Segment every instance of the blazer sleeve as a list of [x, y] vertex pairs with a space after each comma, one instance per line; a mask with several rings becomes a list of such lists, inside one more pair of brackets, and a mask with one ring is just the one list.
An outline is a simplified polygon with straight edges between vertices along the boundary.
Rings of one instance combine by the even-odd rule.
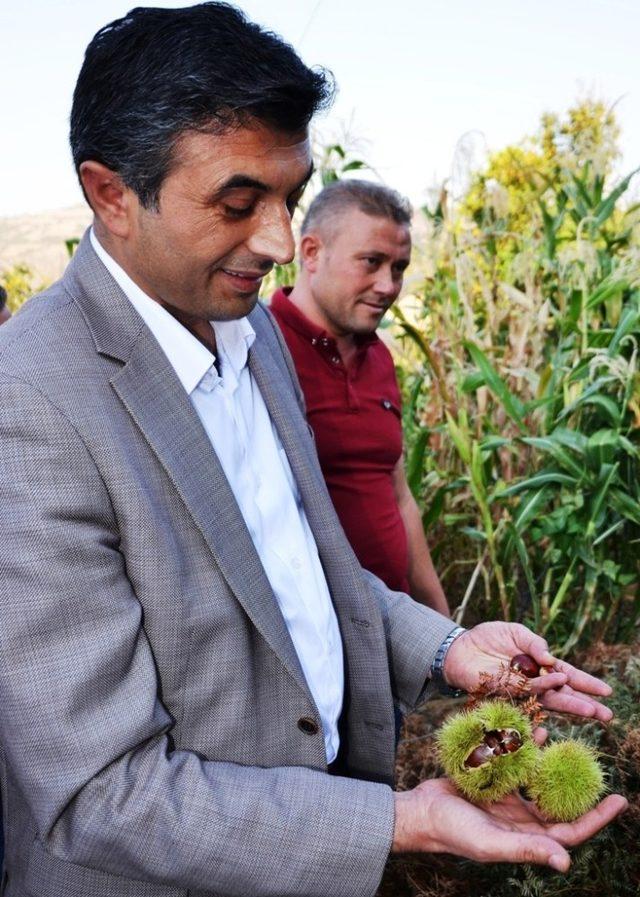
[[438, 691], [430, 680], [431, 668], [439, 647], [456, 625], [454, 621], [416, 602], [404, 593], [391, 591], [379, 578], [369, 571], [363, 570], [366, 581], [381, 610], [383, 619], [394, 694], [396, 701], [404, 713], [410, 712]]
[[0, 730], [6, 762], [27, 801], [47, 853], [58, 860], [132, 879], [234, 897], [327, 897], [365, 897], [376, 892], [393, 835], [393, 794], [388, 786], [332, 776], [301, 767], [263, 768], [208, 761], [195, 753], [173, 749], [170, 734], [173, 721], [160, 700], [152, 650], [145, 634], [141, 607], [127, 577], [115, 513], [98, 470], [83, 440], [63, 413], [33, 386], [0, 372]]

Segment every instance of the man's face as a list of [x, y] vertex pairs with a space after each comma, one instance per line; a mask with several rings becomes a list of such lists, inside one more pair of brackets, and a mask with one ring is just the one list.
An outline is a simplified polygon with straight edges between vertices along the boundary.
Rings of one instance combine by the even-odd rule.
[[387, 218], [368, 215], [353, 207], [343, 213], [336, 223], [328, 220], [319, 234], [316, 255], [307, 266], [311, 296], [317, 317], [321, 318], [327, 330], [337, 336], [370, 334], [376, 330], [384, 313], [397, 298], [402, 287], [404, 272], [410, 262], [411, 240], [409, 227]]
[[158, 211], [144, 209], [135, 199], [132, 214], [132, 227], [125, 246], [127, 271], [144, 291], [171, 311], [200, 320], [228, 320], [243, 317], [255, 307], [262, 278], [275, 264], [290, 261], [294, 253], [290, 218], [311, 173], [311, 152], [306, 133], [291, 137], [257, 124], [218, 136], [189, 131], [181, 137], [175, 149], [175, 164], [161, 187]]

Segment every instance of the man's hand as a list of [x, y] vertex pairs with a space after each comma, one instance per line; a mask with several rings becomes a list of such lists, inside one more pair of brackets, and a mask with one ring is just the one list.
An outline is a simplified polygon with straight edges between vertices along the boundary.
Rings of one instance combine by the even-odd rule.
[[551, 655], [545, 640], [522, 625], [499, 622], [488, 622], [477, 626], [456, 638], [446, 656], [444, 667], [445, 680], [449, 685], [469, 691], [478, 687], [480, 672], [498, 673], [501, 664], [509, 664], [513, 657], [521, 653], [530, 654], [539, 665], [550, 670], [547, 674], [529, 680], [532, 692], [538, 695], [540, 701], [546, 709], [570, 713], [607, 722], [612, 718], [613, 713], [596, 699], [611, 695], [611, 688], [604, 682]]
[[395, 794], [396, 819], [392, 852], [415, 852], [448, 853], [482, 862], [520, 862], [546, 865], [565, 873], [570, 865], [570, 857], [566, 848], [580, 844], [613, 820], [628, 804], [622, 795], [610, 795], [592, 810], [572, 823], [548, 823], [541, 819], [534, 806], [514, 793], [491, 805], [479, 808], [462, 798], [448, 778], [427, 780], [411, 791]]

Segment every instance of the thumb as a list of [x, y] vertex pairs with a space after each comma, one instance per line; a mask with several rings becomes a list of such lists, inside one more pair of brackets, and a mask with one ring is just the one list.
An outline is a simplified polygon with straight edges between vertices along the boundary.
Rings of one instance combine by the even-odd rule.
[[555, 661], [555, 659], [548, 649], [548, 644], [544, 638], [523, 627], [525, 636], [523, 640], [523, 646], [526, 653], [530, 654], [540, 666], [551, 666]]

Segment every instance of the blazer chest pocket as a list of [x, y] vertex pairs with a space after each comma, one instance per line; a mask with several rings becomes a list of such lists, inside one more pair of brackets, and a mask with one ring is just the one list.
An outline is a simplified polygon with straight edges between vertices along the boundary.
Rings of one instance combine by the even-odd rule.
[[91, 897], [187, 897], [187, 891], [170, 886], [141, 881], [110, 874], [58, 859], [50, 854], [36, 838], [31, 847], [25, 881], [25, 889], [29, 897]]

